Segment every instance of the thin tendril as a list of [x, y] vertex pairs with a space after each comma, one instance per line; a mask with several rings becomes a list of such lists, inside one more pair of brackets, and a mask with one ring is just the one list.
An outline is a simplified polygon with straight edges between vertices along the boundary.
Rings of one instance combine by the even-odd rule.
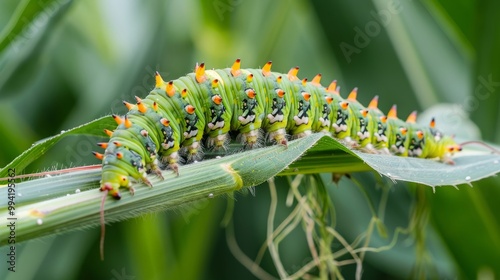
[[104, 211], [104, 207], [108, 192], [108, 190], [105, 190], [103, 194], [100, 209], [100, 217], [101, 229], [100, 248], [100, 253], [101, 261], [105, 260], [104, 259], [104, 249], [105, 229], [105, 224]]
[[474, 144], [482, 146], [490, 150], [494, 153], [500, 154], [500, 150], [497, 149], [483, 142], [479, 141], [467, 141], [460, 144], [459, 145], [461, 146]]

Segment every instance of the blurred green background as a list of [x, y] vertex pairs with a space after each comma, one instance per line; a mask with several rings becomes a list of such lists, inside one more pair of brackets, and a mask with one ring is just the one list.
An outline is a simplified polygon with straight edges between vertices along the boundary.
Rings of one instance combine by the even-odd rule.
[[[322, 72], [324, 85], [337, 78], [343, 97], [354, 87], [358, 87], [359, 100], [366, 105], [374, 95], [380, 95], [380, 107], [384, 112], [397, 103], [399, 114], [404, 117], [413, 110], [423, 111], [438, 103], [453, 103], [459, 105], [441, 115], [442, 130], [457, 134], [465, 132], [460, 118], [466, 114], [479, 126], [483, 140], [500, 143], [500, 94], [500, 2], [494, 0], [386, 1], [255, 1], [241, 0], [179, 1], [133, 1], [9, 0], [0, 2], [0, 166], [4, 166], [36, 141], [110, 113], [125, 113], [121, 101], [146, 96], [154, 84], [154, 71], [159, 71], [165, 80], [174, 79], [192, 71], [196, 62], [205, 62], [209, 69], [229, 67], [236, 58], [242, 58], [242, 67], [257, 68], [272, 59], [274, 71], [287, 72], [291, 67], [300, 66], [299, 77], [310, 77]], [[1, 279], [154, 279], [251, 279], [256, 278], [231, 255], [225, 241], [224, 230], [220, 225], [229, 198], [218, 198], [210, 201], [187, 206], [183, 209], [149, 215], [108, 226], [104, 262], [99, 261], [98, 228], [18, 244], [17, 273], [0, 272]], [[430, 211], [425, 244], [433, 266], [430, 275], [446, 278], [480, 278], [500, 275], [500, 181], [496, 177], [474, 183], [474, 189], [467, 186], [437, 188], [435, 195], [429, 188], [398, 183], [391, 188], [386, 208], [385, 222], [391, 234], [394, 227], [408, 225], [411, 207], [417, 199]], [[253, 258], [265, 240], [269, 195], [265, 185], [256, 187], [256, 196], [237, 194], [234, 218], [236, 239], [244, 252]], [[337, 230], [350, 242], [365, 229], [371, 216], [361, 192], [344, 178], [337, 187], [324, 176], [336, 208]], [[394, 250], [378, 254], [368, 253], [364, 266], [363, 279], [411, 278], [416, 260], [415, 239], [412, 235], [401, 238]], [[98, 139], [83, 136], [63, 141], [32, 165], [27, 172], [97, 163], [90, 155]], [[285, 269], [292, 273], [311, 260], [303, 235], [298, 231], [281, 248]], [[383, 188], [393, 184], [377, 179], [377, 174], [361, 174], [355, 177], [362, 181], [371, 199], [378, 205]], [[268, 255], [262, 265], [272, 275], [277, 275]], [[346, 266], [341, 272], [349, 279], [354, 277], [354, 266]], [[285, 181], [280, 179], [279, 192], [283, 201], [287, 191]], [[388, 240], [374, 238], [373, 245], [387, 244]], [[289, 210], [282, 202], [278, 218]]]

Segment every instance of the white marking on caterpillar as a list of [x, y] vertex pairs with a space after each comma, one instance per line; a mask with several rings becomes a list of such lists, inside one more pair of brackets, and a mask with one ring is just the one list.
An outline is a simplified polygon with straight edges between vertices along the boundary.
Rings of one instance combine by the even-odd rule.
[[387, 142], [388, 140], [387, 136], [383, 134], [375, 133], [374, 134], [375, 138], [376, 137], [377, 142]]
[[331, 122], [330, 121], [329, 119], [326, 119], [322, 117], [320, 117], [319, 120], [321, 123], [323, 127], [329, 127]]
[[399, 146], [399, 147], [396, 145], [392, 145], [391, 147], [391, 151], [394, 153], [399, 154], [403, 154], [405, 151], [406, 150], [404, 146]]
[[[249, 115], [245, 118], [241, 116], [238, 117], [239, 122], [243, 125], [245, 125], [254, 121], [255, 119], [255, 115]], [[269, 119], [269, 116], [268, 117]]]
[[217, 130], [215, 129], [223, 128], [225, 123], [224, 121], [219, 121], [214, 124], [215, 123], [208, 123], [208, 127], [212, 130]]
[[421, 153], [423, 152], [421, 148], [417, 148], [415, 149], [411, 149], [408, 151], [408, 155], [411, 156], [418, 157], [423, 154]]
[[336, 133], [342, 132], [346, 132], [348, 127], [347, 124], [343, 124], [337, 125], [339, 124], [335, 123], [332, 126], [335, 130]]
[[357, 136], [358, 136], [360, 140], [363, 140], [369, 137], [370, 135], [371, 134], [367, 131], [363, 132], [365, 133], [359, 132], [357, 132]]
[[272, 115], [274, 114], [268, 114], [268, 116], [267, 116], [271, 124], [277, 122], [282, 122], [284, 118], [284, 115], [282, 114]]
[[294, 119], [297, 126], [304, 124], [308, 124], [309, 120], [309, 117], [305, 116], [304, 116], [300, 118], [298, 116], [294, 116]]
[[199, 130], [192, 130], [188, 133], [189, 132], [184, 132], [184, 134], [183, 134], [185, 138], [191, 138], [197, 135], [198, 131]]

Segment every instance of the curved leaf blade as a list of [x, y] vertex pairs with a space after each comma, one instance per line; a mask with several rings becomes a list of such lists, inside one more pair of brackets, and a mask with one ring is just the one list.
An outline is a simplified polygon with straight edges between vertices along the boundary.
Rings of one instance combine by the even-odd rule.
[[105, 116], [85, 124], [84, 124], [51, 137], [39, 141], [32, 146], [0, 170], [0, 178], [7, 177], [9, 168], [15, 168], [18, 173], [21, 171], [32, 162], [43, 154], [63, 138], [70, 135], [79, 135], [83, 134], [97, 136], [103, 136], [103, 129], [105, 128], [109, 129], [117, 126], [116, 124], [110, 116]]
[[[340, 172], [334, 167], [341, 165], [344, 158], [359, 158], [353, 164], [353, 169], [359, 170], [372, 168], [378, 172], [393, 179], [418, 182], [431, 186], [464, 184], [500, 172], [500, 164], [491, 164], [500, 162], [500, 155], [465, 156], [456, 159], [456, 164], [452, 166], [430, 160], [366, 154], [350, 150], [329, 136], [321, 134], [315, 134], [290, 142], [288, 146], [273, 146], [235, 154], [218, 159], [214, 159], [181, 167], [179, 178], [166, 171], [164, 182], [153, 176], [151, 181], [155, 187], [150, 189], [139, 185], [134, 196], [125, 196], [120, 202], [108, 197], [105, 209], [107, 221], [115, 221], [140, 215], [149, 212], [185, 206], [192, 202], [230, 193], [245, 187], [257, 185], [278, 174], [285, 174], [293, 169], [281, 172], [301, 156], [295, 168], [300, 172], [301, 161], [308, 161], [308, 151], [317, 158], [317, 153], [321, 152], [327, 158], [338, 160], [316, 163], [329, 172]], [[23, 193], [23, 198], [19, 201], [21, 206], [16, 207], [18, 240], [20, 241], [45, 235], [98, 224], [99, 216], [99, 206], [102, 194], [96, 190], [100, 176], [100, 170], [94, 169], [40, 179], [18, 184], [15, 189]], [[99, 127], [103, 121], [98, 120], [83, 126]], [[7, 229], [0, 229], [1, 240], [7, 240]], [[0, 188], [0, 194], [6, 195], [7, 188]], [[48, 184], [52, 188], [45, 190], [39, 187]], [[0, 215], [5, 218], [9, 215], [5, 209]], [[469, 178], [464, 178], [464, 174], [471, 174]], [[49, 199], [39, 201], [40, 197]], [[344, 156], [336, 157], [336, 153]], [[83, 131], [90, 131], [79, 127]]]

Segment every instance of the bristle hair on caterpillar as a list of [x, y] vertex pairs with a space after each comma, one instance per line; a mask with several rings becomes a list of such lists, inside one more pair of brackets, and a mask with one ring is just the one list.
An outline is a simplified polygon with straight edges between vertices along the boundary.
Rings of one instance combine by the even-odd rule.
[[436, 129], [434, 118], [428, 126], [416, 124], [416, 112], [412, 112], [405, 121], [398, 118], [395, 105], [385, 115], [378, 107], [378, 96], [374, 97], [366, 108], [357, 101], [357, 87], [345, 98], [341, 97], [335, 80], [326, 87], [321, 85], [321, 73], [310, 80], [298, 78], [299, 67], [293, 67], [286, 73], [271, 72], [272, 62], [268, 62], [260, 69], [241, 69], [241, 62], [238, 58], [230, 68], [207, 70], [204, 63], [197, 64], [193, 72], [174, 80], [164, 81], [157, 71], [155, 85], [147, 97], [136, 97], [135, 103], [122, 101], [129, 111], [124, 116], [112, 115], [118, 126], [114, 131], [105, 131], [110, 138], [108, 142], [97, 144], [105, 150], [103, 154], [94, 151], [95, 156], [102, 161], [102, 177], [99, 190], [105, 191], [117, 199], [121, 198], [120, 187], [133, 192], [133, 181], [139, 181], [151, 186], [146, 174], [152, 172], [161, 177], [160, 166], [166, 166], [178, 174], [178, 164], [183, 154], [188, 162], [200, 158], [202, 147], [213, 149], [224, 149], [230, 140], [229, 132], [237, 132], [239, 141], [247, 148], [254, 148], [264, 141], [286, 146], [289, 139], [301, 138], [313, 133], [322, 133], [330, 135], [350, 147], [368, 153], [425, 158], [435, 158], [451, 164], [450, 156], [462, 149], [451, 136], [444, 135]]

